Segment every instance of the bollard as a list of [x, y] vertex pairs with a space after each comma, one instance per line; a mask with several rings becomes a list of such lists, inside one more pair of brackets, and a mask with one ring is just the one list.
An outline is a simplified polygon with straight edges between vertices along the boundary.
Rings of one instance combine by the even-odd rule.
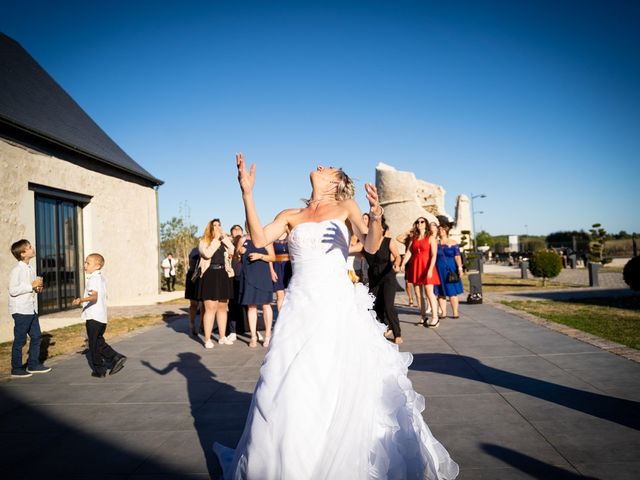
[[569, 261], [569, 265], [571, 269], [575, 269], [577, 264], [577, 258], [576, 254], [572, 254], [568, 256]]
[[528, 261], [523, 261], [520, 263], [521, 273], [521, 279], [528, 279], [528, 275], [529, 263]]
[[599, 278], [598, 278], [600, 267], [601, 269], [601, 264], [597, 263], [593, 263], [589, 262], [588, 266], [589, 274], [589, 286], [592, 287], [599, 287]]

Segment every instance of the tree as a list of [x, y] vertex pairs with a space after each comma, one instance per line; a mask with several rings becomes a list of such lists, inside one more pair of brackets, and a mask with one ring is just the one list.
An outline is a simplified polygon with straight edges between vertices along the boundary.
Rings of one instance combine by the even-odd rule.
[[173, 217], [168, 221], [161, 223], [160, 230], [160, 244], [163, 255], [171, 252], [178, 261], [177, 270], [176, 274], [179, 281], [183, 279], [189, 259], [189, 254], [193, 248], [197, 246], [198, 242], [197, 233], [197, 227], [187, 223], [183, 218]]
[[546, 249], [547, 245], [543, 237], [529, 236], [524, 236], [520, 239], [520, 243], [524, 252], [533, 252]]
[[637, 256], [630, 259], [625, 265], [623, 272], [623, 278], [625, 282], [632, 290], [636, 291], [640, 291], [640, 256]]
[[546, 280], [548, 278], [554, 278], [558, 276], [562, 269], [562, 261], [560, 256], [556, 253], [552, 251], [547, 251], [541, 250], [534, 253], [529, 260], [530, 264], [529, 268], [532, 274], [536, 277], [541, 277], [543, 280], [543, 286], [545, 286]]
[[470, 236], [470, 231], [468, 230], [462, 230], [461, 233], [461, 239], [460, 246], [459, 244], [460, 249], [464, 249], [465, 246], [468, 245], [468, 240]]
[[483, 230], [477, 234], [476, 239], [476, 245], [479, 246], [485, 245], [490, 246], [494, 245], [493, 244], [493, 237], [487, 232]]
[[549, 234], [546, 238], [546, 242], [550, 247], [561, 248], [574, 248], [574, 238], [575, 240], [575, 246], [576, 252], [586, 251], [588, 248], [590, 238], [588, 233], [583, 230], [577, 231], [560, 231]]
[[590, 233], [590, 241], [589, 246], [590, 252], [589, 257], [589, 261], [593, 263], [600, 263], [605, 264], [611, 262], [611, 258], [605, 257], [604, 252], [605, 243], [608, 237], [606, 230], [602, 227], [600, 223], [595, 223], [589, 231]]

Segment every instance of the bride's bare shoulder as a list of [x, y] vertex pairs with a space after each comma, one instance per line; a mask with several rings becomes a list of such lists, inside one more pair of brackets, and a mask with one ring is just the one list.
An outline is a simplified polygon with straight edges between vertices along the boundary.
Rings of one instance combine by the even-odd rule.
[[275, 218], [273, 223], [278, 223], [284, 225], [288, 228], [292, 228], [295, 224], [299, 223], [299, 218], [303, 212], [303, 208], [289, 208], [281, 211]]

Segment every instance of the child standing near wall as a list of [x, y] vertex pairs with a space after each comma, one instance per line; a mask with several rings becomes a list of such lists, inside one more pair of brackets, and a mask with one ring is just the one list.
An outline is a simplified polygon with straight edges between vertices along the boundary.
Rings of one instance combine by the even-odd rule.
[[110, 364], [110, 375], [117, 373], [123, 368], [127, 358], [114, 350], [105, 340], [103, 336], [107, 326], [106, 281], [101, 270], [105, 262], [104, 257], [98, 253], [89, 254], [84, 263], [84, 270], [88, 274], [83, 298], [76, 298], [73, 302], [74, 306], [82, 303], [83, 307], [81, 318], [85, 321], [89, 347], [90, 358], [93, 368], [92, 377], [102, 378], [106, 377], [107, 368]]
[[[12, 347], [12, 364], [11, 377], [16, 378], [26, 378], [35, 373], [45, 373], [50, 372], [51, 368], [43, 366], [40, 362], [40, 353], [41, 331], [38, 316], [37, 294], [43, 290], [43, 279], [36, 276], [35, 271], [30, 265], [30, 260], [36, 256], [35, 250], [28, 240], [22, 239], [12, 244], [11, 252], [18, 261], [17, 265], [11, 270], [9, 280], [9, 307], [10, 313], [14, 320], [14, 339]], [[27, 334], [30, 338], [27, 366], [25, 370], [22, 360], [22, 349], [26, 343]]]

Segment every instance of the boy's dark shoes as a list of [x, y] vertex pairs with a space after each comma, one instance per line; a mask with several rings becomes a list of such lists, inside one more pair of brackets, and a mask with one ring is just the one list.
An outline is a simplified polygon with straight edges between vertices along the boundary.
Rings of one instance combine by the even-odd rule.
[[28, 367], [27, 370], [28, 373], [35, 374], [47, 373], [51, 371], [52, 369], [41, 364], [33, 368]]
[[113, 366], [108, 374], [113, 375], [119, 372], [124, 366], [126, 362], [127, 358], [127, 357], [123, 355], [120, 355], [115, 358], [113, 365]]
[[100, 378], [104, 378], [106, 377], [106, 373], [100, 373], [93, 371], [91, 374], [92, 377]]
[[31, 372], [30, 374], [26, 369], [12, 369], [11, 373], [11, 377], [14, 378], [27, 378], [32, 376]]

